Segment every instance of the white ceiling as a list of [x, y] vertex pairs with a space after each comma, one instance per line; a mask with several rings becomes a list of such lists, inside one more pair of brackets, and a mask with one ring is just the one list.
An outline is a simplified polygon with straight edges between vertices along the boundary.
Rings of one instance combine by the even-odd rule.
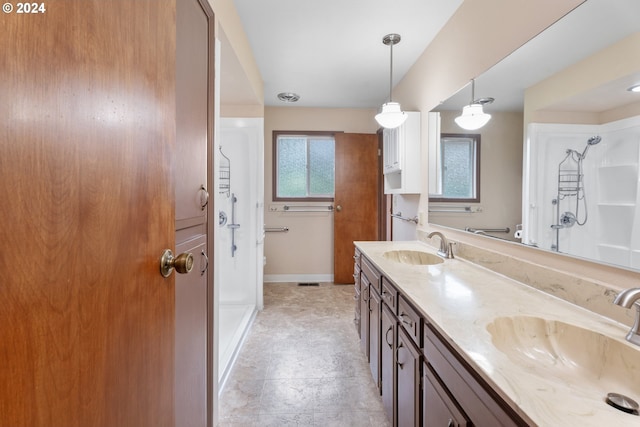
[[[404, 0], [400, 3], [380, 0], [324, 0], [318, 3], [307, 0], [234, 0], [264, 81], [264, 104], [271, 106], [377, 108], [389, 98], [389, 47], [382, 43], [383, 36], [392, 32], [399, 33], [403, 40], [393, 48], [393, 85], [397, 84], [462, 2], [462, 0]], [[476, 79], [476, 98], [492, 96], [496, 99], [485, 111], [522, 111], [524, 89], [583, 58], [640, 29], [640, 0], [588, 0], [568, 15]], [[624, 90], [631, 80], [639, 80], [636, 74], [609, 84], [553, 108], [557, 110], [568, 109], [587, 111], [597, 111], [637, 101], [637, 97]], [[249, 92], [247, 80], [222, 31], [221, 103], [226, 104], [256, 104], [255, 94]], [[458, 109], [469, 102], [471, 95], [468, 85], [441, 105], [440, 110]], [[296, 104], [287, 104], [276, 99], [278, 92], [296, 92], [302, 97]]]
[[[276, 96], [281, 92], [295, 92], [301, 96], [296, 106], [317, 107], [377, 108], [389, 98], [390, 48], [382, 43], [382, 38], [388, 33], [399, 33], [403, 40], [393, 48], [393, 85], [397, 84], [463, 1], [461, 0], [403, 0], [399, 1], [379, 0], [233, 0], [242, 22], [264, 82], [264, 102], [266, 106], [289, 105], [278, 100]], [[234, 66], [232, 57], [225, 60], [225, 41], [222, 39], [223, 63], [221, 98], [223, 103], [240, 104], [242, 99], [253, 95], [242, 91], [243, 77]]]

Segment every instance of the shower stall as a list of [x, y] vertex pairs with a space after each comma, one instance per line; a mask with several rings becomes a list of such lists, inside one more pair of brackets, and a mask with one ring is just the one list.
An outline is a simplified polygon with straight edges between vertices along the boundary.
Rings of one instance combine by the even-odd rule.
[[640, 158], [640, 115], [599, 125], [551, 124], [529, 124], [527, 131], [524, 167], [523, 208], [523, 243], [533, 246], [625, 267], [640, 268], [640, 189], [638, 185]]
[[262, 308], [263, 246], [263, 118], [244, 119], [232, 118], [221, 118], [218, 123], [218, 138], [219, 146], [214, 157], [216, 168], [218, 225], [215, 239], [216, 245], [215, 294], [217, 319], [215, 329], [218, 342], [218, 382], [223, 383], [245, 335], [257, 311]]
[[583, 162], [590, 147], [599, 143], [601, 140], [601, 136], [593, 136], [588, 139], [585, 147], [582, 153], [574, 149], [568, 148], [564, 157], [558, 166], [557, 196], [551, 202], [556, 208], [555, 223], [550, 226], [555, 232], [555, 243], [551, 244], [551, 249], [558, 252], [560, 251], [559, 243], [561, 230], [573, 227], [574, 225], [583, 226], [586, 224], [588, 217], [587, 197], [584, 184], [584, 173]]

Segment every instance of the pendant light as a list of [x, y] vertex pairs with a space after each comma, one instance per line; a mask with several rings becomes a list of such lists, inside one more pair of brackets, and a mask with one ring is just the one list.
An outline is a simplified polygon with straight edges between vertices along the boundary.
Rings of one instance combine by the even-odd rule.
[[455, 122], [462, 128], [468, 130], [476, 130], [486, 125], [491, 118], [491, 114], [484, 113], [482, 105], [494, 102], [494, 98], [483, 98], [476, 100], [474, 99], [475, 91], [475, 80], [471, 79], [472, 89], [471, 101], [469, 105], [463, 107], [463, 110], [461, 115], [455, 118]]
[[393, 46], [401, 41], [401, 35], [391, 33], [383, 37], [383, 44], [390, 46], [390, 91], [389, 102], [382, 104], [381, 112], [376, 115], [375, 118], [379, 125], [385, 128], [397, 128], [407, 120], [407, 114], [401, 110], [400, 104], [392, 101], [392, 87], [393, 65]]

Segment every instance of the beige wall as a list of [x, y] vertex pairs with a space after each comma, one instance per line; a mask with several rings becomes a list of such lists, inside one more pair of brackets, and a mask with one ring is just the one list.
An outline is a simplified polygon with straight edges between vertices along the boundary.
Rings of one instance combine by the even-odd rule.
[[[328, 109], [285, 107], [265, 107], [265, 177], [264, 181], [265, 207], [265, 224], [269, 227], [289, 227], [289, 233], [267, 233], [265, 239], [265, 254], [267, 262], [264, 273], [266, 281], [330, 281], [333, 274], [333, 213], [320, 213], [282, 212], [282, 205], [295, 203], [273, 202], [272, 193], [272, 131], [277, 130], [314, 131], [341, 131], [351, 133], [376, 133], [377, 127], [374, 117], [377, 111], [369, 109]], [[277, 207], [276, 213], [270, 210]], [[324, 206], [328, 203], [318, 203]]]
[[264, 96], [263, 81], [241, 21], [232, 0], [208, 0], [214, 12], [217, 23], [216, 28], [216, 37], [223, 37], [220, 33], [220, 27], [223, 28], [225, 36], [237, 58], [239, 65], [246, 77], [251, 90], [259, 100], [263, 100]]
[[[566, 111], [566, 108], [559, 108], [558, 105], [573, 98], [581, 99], [582, 94], [596, 90], [603, 90], [603, 94], [607, 94], [607, 84], [636, 75], [640, 69], [640, 55], [634, 53], [640, 52], [640, 32], [625, 38], [527, 89], [525, 93], [525, 123], [535, 122], [554, 123], [601, 124], [637, 115], [640, 111], [640, 103], [637, 102], [613, 109], [591, 112]], [[589, 103], [597, 103], [600, 92], [596, 92], [593, 99]]]
[[[471, 214], [465, 213], [429, 213], [430, 221], [438, 224], [462, 229], [466, 227], [479, 228], [510, 228], [510, 233], [494, 233], [498, 237], [514, 240], [513, 235], [516, 225], [521, 223], [522, 201], [522, 167], [523, 145], [523, 114], [514, 112], [492, 112], [492, 117], [489, 123], [477, 131], [469, 131], [469, 133], [481, 133], [480, 154], [480, 203], [456, 203], [456, 205], [467, 205], [482, 208], [481, 212]], [[454, 123], [454, 119], [461, 111], [442, 111], [441, 116], [441, 133], [461, 133], [461, 129]]]

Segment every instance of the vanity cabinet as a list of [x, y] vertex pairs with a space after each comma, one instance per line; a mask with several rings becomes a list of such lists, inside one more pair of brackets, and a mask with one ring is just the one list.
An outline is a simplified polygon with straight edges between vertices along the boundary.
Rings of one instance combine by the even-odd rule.
[[405, 112], [408, 116], [406, 121], [399, 127], [392, 129], [383, 129], [383, 162], [384, 188], [385, 194], [416, 194], [421, 192], [421, 175], [420, 154], [421, 150], [420, 119], [420, 112]]
[[427, 319], [428, 313], [422, 314], [390, 279], [380, 274], [374, 264], [362, 253], [359, 258], [359, 304], [361, 327], [361, 347], [367, 356], [374, 380], [379, 387], [385, 412], [394, 427], [414, 427], [527, 426], [526, 422], [521, 419], [476, 372]]

